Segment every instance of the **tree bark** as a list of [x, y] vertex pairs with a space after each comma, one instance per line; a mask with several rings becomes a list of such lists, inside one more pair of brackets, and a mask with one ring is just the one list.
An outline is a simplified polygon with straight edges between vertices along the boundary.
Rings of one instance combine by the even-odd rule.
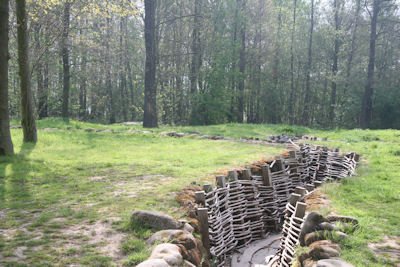
[[289, 119], [289, 123], [292, 124], [294, 123], [294, 114], [295, 102], [294, 100], [296, 88], [295, 89], [294, 72], [294, 47], [296, 28], [296, 22], [297, 4], [297, 0], [293, 0], [293, 18], [291, 34], [290, 56], [290, 78], [291, 76], [290, 85], [290, 93], [288, 107]]
[[29, 46], [28, 39], [29, 41], [27, 23], [26, 4], [25, 0], [16, 0], [16, 11], [18, 30], [17, 29], [18, 49], [18, 58], [21, 94], [21, 111], [22, 119], [21, 123], [23, 128], [24, 142], [37, 142], [37, 136], [36, 125], [34, 116], [33, 101], [31, 86], [29, 64]]
[[194, 0], [194, 18], [193, 25], [192, 40], [192, 44], [191, 48], [192, 56], [190, 70], [190, 90], [192, 95], [196, 94], [198, 90], [198, 75], [201, 65], [201, 41], [200, 36], [201, 20], [200, 20], [202, 0]]
[[242, 123], [243, 123], [244, 119], [244, 102], [245, 94], [244, 96], [245, 79], [246, 57], [246, 29], [244, 19], [245, 5], [245, 1], [243, 0], [237, 0], [237, 4], [240, 9], [241, 24], [240, 25], [240, 40], [239, 65], [239, 71], [240, 75], [238, 83], [238, 91], [239, 95], [238, 100], [238, 111], [237, 122]]
[[119, 77], [120, 75], [119, 87], [120, 91], [121, 103], [121, 112], [123, 116], [123, 120], [126, 122], [128, 120], [127, 107], [127, 102], [128, 100], [126, 90], [126, 83], [127, 85], [126, 78], [126, 70], [124, 66], [124, 58], [123, 60], [124, 55], [123, 50], [124, 52], [124, 38], [126, 38], [126, 36], [124, 36], [124, 28], [126, 17], [121, 17], [120, 20], [120, 30], [119, 34], [120, 40], [119, 39], [120, 45], [120, 54], [119, 61], [120, 67], [119, 65], [120, 70]]
[[311, 0], [311, 8], [310, 12], [311, 16], [310, 21], [310, 28], [309, 35], [307, 63], [306, 68], [306, 81], [304, 99], [304, 107], [302, 117], [302, 124], [307, 126], [310, 122], [309, 123], [310, 118], [311, 94], [310, 82], [310, 78], [312, 63], [312, 47], [313, 43], [314, 21], [314, 0]]
[[360, 120], [360, 124], [361, 128], [365, 129], [370, 127], [371, 120], [372, 116], [372, 101], [374, 90], [373, 88], [374, 84], [375, 60], [376, 49], [377, 29], [377, 22], [380, 9], [381, 0], [373, 0], [373, 8], [371, 20], [370, 31], [369, 61], [368, 66], [367, 79], [364, 93], [362, 101], [362, 106]]
[[[82, 47], [80, 52], [81, 52], [80, 76], [79, 93], [79, 117], [82, 121], [86, 118], [87, 110], [87, 54], [86, 47]], [[83, 30], [81, 28], [80, 33], [80, 37], [84, 34]], [[84, 25], [85, 27], [87, 24], [85, 20]]]
[[113, 93], [112, 81], [111, 74], [111, 68], [112, 64], [110, 54], [111, 53], [110, 48], [110, 44], [111, 36], [110, 38], [111, 24], [111, 18], [107, 17], [106, 20], [106, 27], [105, 48], [106, 48], [105, 55], [105, 62], [106, 80], [106, 90], [108, 93], [108, 110], [110, 114], [109, 121], [111, 124], [116, 122], [115, 105], [115, 101]]
[[64, 5], [63, 21], [62, 44], [62, 52], [63, 74], [63, 88], [62, 111], [62, 117], [66, 119], [69, 118], [69, 105], [70, 83], [70, 75], [69, 52], [69, 37], [70, 15], [70, 7], [71, 5], [69, 1], [66, 1]]
[[9, 39], [8, 35], [9, 31], [9, 0], [0, 0], [0, 156], [8, 155], [12, 155], [14, 153], [13, 149], [13, 145], [11, 137], [9, 121], [8, 98], [8, 62], [9, 58], [8, 49], [8, 43]]
[[339, 16], [340, 4], [340, 0], [334, 0], [333, 3], [334, 10], [335, 32], [334, 49], [332, 69], [332, 74], [331, 91], [329, 111], [329, 121], [333, 126], [335, 123], [335, 111], [337, 96], [337, 79], [338, 65], [338, 61], [340, 45], [339, 32], [340, 32], [341, 24]]
[[144, 111], [144, 115], [143, 126], [149, 128], [158, 127], [157, 112], [156, 93], [157, 95], [156, 82], [156, 70], [155, 27], [155, 21], [156, 1], [152, 0], [145, 0], [145, 18], [144, 22], [145, 26], [145, 43], [146, 51], [145, 74], [145, 88]]

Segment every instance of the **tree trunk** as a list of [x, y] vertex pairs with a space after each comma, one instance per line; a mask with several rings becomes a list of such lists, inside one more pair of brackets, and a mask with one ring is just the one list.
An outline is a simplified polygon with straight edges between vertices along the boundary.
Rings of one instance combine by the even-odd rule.
[[[87, 101], [87, 54], [86, 47], [82, 47], [81, 50], [81, 55], [80, 74], [79, 95], [79, 118], [82, 120], [86, 119]], [[80, 37], [84, 34], [83, 30], [81, 28], [80, 33]], [[84, 25], [85, 27], [87, 24], [85, 20]]]
[[105, 52], [105, 62], [106, 80], [106, 90], [108, 93], [108, 109], [110, 114], [109, 121], [111, 124], [116, 122], [115, 105], [115, 101], [113, 93], [112, 83], [111, 72], [111, 68], [112, 64], [110, 54], [111, 53], [110, 49], [111, 31], [111, 18], [107, 17], [106, 20], [106, 28], [105, 47], [106, 51]]
[[244, 18], [245, 6], [245, 1], [243, 0], [237, 0], [237, 4], [240, 9], [241, 18], [240, 33], [241, 45], [240, 43], [239, 62], [239, 71], [240, 75], [238, 83], [238, 89], [239, 93], [238, 102], [238, 111], [237, 122], [242, 123], [243, 123], [244, 117], [243, 119], [244, 113], [244, 102], [245, 94], [244, 96], [245, 78], [246, 57], [245, 53], [246, 47], [246, 34]]
[[201, 20], [200, 20], [202, 0], [194, 0], [194, 18], [193, 25], [192, 40], [192, 44], [191, 48], [192, 56], [190, 70], [190, 90], [192, 95], [196, 94], [198, 90], [198, 76], [199, 70], [201, 66], [201, 41], [200, 36]]
[[331, 127], [335, 125], [335, 112], [337, 93], [337, 77], [336, 77], [338, 70], [338, 61], [340, 45], [339, 32], [340, 32], [341, 24], [339, 16], [340, 4], [340, 0], [334, 0], [333, 3], [334, 10], [335, 32], [334, 49], [332, 69], [332, 74], [331, 91], [329, 111], [329, 123], [331, 123]]
[[120, 45], [120, 51], [119, 64], [120, 72], [119, 74], [120, 78], [119, 85], [121, 101], [121, 108], [124, 122], [128, 121], [127, 107], [127, 103], [126, 84], [126, 74], [125, 72], [126, 70], [124, 66], [124, 58], [123, 60], [124, 55], [123, 50], [124, 52], [124, 38], [126, 38], [126, 36], [124, 36], [124, 26], [126, 17], [121, 17], [120, 20], [120, 30], [119, 34], [120, 40], [119, 39]]
[[62, 117], [66, 119], [69, 118], [69, 104], [70, 82], [70, 75], [69, 52], [69, 37], [70, 15], [70, 8], [71, 4], [67, 1], [64, 5], [63, 21], [62, 44], [62, 52], [63, 74], [63, 88], [62, 111]]
[[[356, 48], [356, 43], [357, 31], [359, 26], [359, 22], [361, 9], [361, 0], [356, 0], [356, 9], [355, 13], [354, 24], [352, 28], [352, 34], [351, 41], [350, 50], [348, 54], [346, 65], [346, 78], [342, 97], [341, 98], [341, 106], [343, 106], [347, 100], [347, 94], [350, 84], [350, 79], [352, 67], [353, 60]], [[340, 121], [343, 120], [341, 119], [343, 115], [341, 115]]]
[[312, 47], [313, 43], [314, 21], [314, 0], [311, 0], [311, 8], [310, 12], [311, 16], [310, 21], [310, 28], [309, 35], [308, 52], [306, 70], [306, 83], [305, 88], [304, 103], [304, 107], [302, 117], [302, 124], [307, 126], [310, 122], [310, 117], [311, 97], [310, 78], [312, 63]]
[[11, 138], [9, 123], [8, 96], [8, 62], [9, 58], [8, 49], [8, 43], [9, 39], [8, 35], [9, 29], [9, 0], [0, 0], [0, 156], [13, 154], [13, 146]]
[[21, 123], [23, 128], [24, 142], [37, 142], [37, 136], [36, 125], [34, 115], [33, 104], [33, 100], [30, 80], [29, 59], [29, 48], [28, 39], [29, 41], [27, 23], [26, 4], [25, 0], [16, 0], [16, 11], [18, 30], [17, 29], [18, 47], [18, 59], [20, 80], [21, 96], [21, 111], [22, 119]]
[[296, 90], [294, 78], [294, 47], [296, 28], [296, 22], [297, 4], [297, 0], [293, 0], [293, 17], [291, 35], [290, 56], [290, 78], [291, 76], [290, 85], [290, 93], [288, 107], [289, 119], [289, 123], [292, 124], [294, 123], [294, 113], [295, 103], [294, 99]]
[[[43, 66], [41, 61], [40, 59], [37, 61], [36, 68], [37, 92], [38, 100], [38, 111], [39, 119], [46, 117], [45, 114], [46, 112], [42, 111], [45, 105], [43, 102], [43, 96], [45, 95], [44, 88], [43, 70]], [[41, 46], [40, 37], [41, 27], [39, 23], [35, 23], [34, 26], [34, 33], [35, 49], [38, 56], [41, 52]]]
[[156, 1], [152, 0], [145, 0], [145, 40], [146, 53], [145, 72], [145, 88], [144, 111], [144, 115], [143, 126], [149, 128], [158, 127], [157, 113], [156, 94], [157, 94], [155, 77], [156, 75], [156, 70], [155, 27], [155, 21]]
[[360, 124], [361, 128], [365, 129], [370, 127], [371, 120], [372, 116], [372, 104], [373, 92], [374, 80], [375, 58], [376, 49], [377, 29], [377, 22], [380, 9], [381, 0], [373, 0], [373, 11], [371, 21], [370, 32], [369, 61], [368, 66], [367, 79], [364, 93], [362, 101], [362, 107], [361, 111]]

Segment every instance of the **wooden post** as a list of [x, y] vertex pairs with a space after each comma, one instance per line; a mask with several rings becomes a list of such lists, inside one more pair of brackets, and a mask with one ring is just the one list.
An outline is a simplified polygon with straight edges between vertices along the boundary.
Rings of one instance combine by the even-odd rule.
[[297, 202], [295, 211], [294, 215], [295, 217], [303, 219], [304, 218], [307, 205], [308, 204], [306, 204], [302, 202]]
[[296, 151], [292, 150], [290, 151], [289, 152], [289, 157], [292, 158], [296, 158]]
[[262, 167], [262, 172], [263, 184], [266, 186], [272, 186], [271, 173], [270, 169], [268, 164], [267, 164], [263, 166]]
[[281, 171], [285, 169], [283, 161], [281, 158], [277, 158], [279, 159], [276, 159], [275, 163], [277, 166], [278, 171]]
[[210, 257], [210, 245], [209, 232], [208, 213], [208, 209], [206, 208], [198, 208], [197, 211], [197, 216], [199, 223], [200, 232], [203, 245], [208, 255], [206, 256], [209, 257]]
[[205, 200], [206, 200], [205, 196], [205, 192], [203, 191], [198, 191], [196, 192], [195, 193], [195, 201], [198, 205], [199, 204], [203, 205], [204, 208], [205, 205]]
[[217, 183], [217, 187], [222, 188], [224, 188], [226, 185], [226, 177], [224, 176], [217, 176], [216, 179]]
[[303, 196], [305, 195], [306, 191], [307, 190], [303, 187], [297, 186], [295, 189], [295, 193], [300, 195]]
[[228, 181], [237, 181], [238, 179], [238, 175], [236, 170], [232, 170], [228, 172]]
[[289, 198], [289, 201], [288, 201], [291, 205], [295, 206], [298, 201], [300, 200], [301, 196], [301, 195], [296, 193], [292, 193]]
[[251, 180], [251, 170], [249, 169], [245, 169], [244, 171], [243, 169], [242, 175], [242, 179], [245, 180]]
[[316, 188], [315, 187], [313, 184], [306, 184], [306, 186], [305, 186], [307, 190], [307, 191], [311, 192], [312, 191]]

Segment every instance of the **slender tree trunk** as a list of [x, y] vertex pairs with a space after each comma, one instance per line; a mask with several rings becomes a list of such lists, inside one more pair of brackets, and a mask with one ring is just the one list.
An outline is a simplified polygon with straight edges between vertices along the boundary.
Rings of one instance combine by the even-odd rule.
[[14, 153], [10, 130], [9, 120], [8, 99], [8, 62], [9, 58], [8, 49], [8, 43], [9, 39], [8, 35], [9, 29], [9, 0], [0, 0], [0, 156], [8, 155], [12, 155]]
[[373, 0], [373, 11], [371, 20], [370, 33], [369, 61], [368, 66], [367, 79], [364, 93], [362, 101], [362, 107], [361, 111], [360, 124], [361, 128], [365, 129], [370, 127], [371, 120], [372, 116], [372, 104], [374, 80], [375, 64], [376, 45], [377, 33], [377, 22], [380, 9], [381, 0]]
[[194, 115], [195, 110], [194, 109], [195, 105], [193, 105], [194, 96], [198, 93], [199, 87], [199, 73], [202, 63], [201, 41], [200, 34], [200, 30], [202, 26], [200, 17], [202, 10], [202, 4], [203, 0], [194, 0], [194, 15], [192, 37], [192, 44], [191, 49], [192, 55], [190, 69], [190, 92], [191, 96], [189, 100], [189, 106], [191, 111], [190, 120], [194, 121], [195, 113]]
[[190, 70], [190, 90], [192, 95], [196, 94], [198, 90], [198, 78], [199, 70], [201, 66], [201, 41], [200, 36], [201, 22], [200, 18], [201, 12], [202, 0], [194, 0], [194, 18], [193, 25], [192, 40], [192, 44], [191, 48], [192, 56]]
[[[86, 119], [87, 103], [87, 54], [86, 47], [82, 47], [80, 53], [81, 53], [80, 74], [79, 95], [79, 118], [82, 120]], [[80, 33], [80, 37], [84, 34], [83, 30], [81, 28]], [[85, 27], [87, 24], [85, 20], [84, 25]]]
[[125, 74], [126, 69], [124, 67], [124, 58], [123, 60], [124, 55], [123, 50], [124, 52], [124, 26], [126, 17], [121, 17], [120, 20], [120, 30], [119, 34], [120, 40], [119, 39], [120, 45], [120, 54], [119, 61], [120, 67], [119, 65], [120, 71], [119, 75], [120, 77], [119, 86], [120, 91], [121, 103], [121, 108], [124, 122], [128, 121], [127, 106], [127, 96], [125, 92], [126, 90], [126, 72]]
[[48, 104], [49, 84], [49, 36], [47, 33], [47, 29], [46, 27], [45, 43], [45, 47], [44, 51], [45, 55], [44, 57], [43, 76], [43, 93], [39, 99], [39, 105], [40, 111], [39, 116], [42, 118], [48, 117]]
[[290, 85], [290, 93], [288, 107], [289, 119], [289, 123], [292, 124], [294, 123], [294, 113], [295, 103], [294, 98], [296, 89], [295, 85], [294, 76], [294, 47], [296, 28], [296, 22], [297, 4], [297, 0], [293, 0], [293, 17], [291, 35], [290, 56], [290, 78], [291, 76]]
[[106, 82], [106, 90], [108, 93], [109, 102], [108, 103], [108, 110], [110, 114], [109, 121], [111, 124], [116, 122], [115, 105], [115, 101], [113, 93], [112, 83], [111, 72], [111, 68], [112, 64], [110, 54], [110, 52], [111, 54], [109, 42], [110, 44], [111, 26], [111, 18], [107, 17], [106, 20], [106, 27], [105, 48], [106, 48], [105, 55], [105, 60]]
[[348, 54], [346, 65], [346, 77], [341, 104], [342, 105], [344, 104], [347, 99], [347, 94], [350, 84], [350, 79], [353, 62], [354, 54], [355, 54], [356, 46], [357, 31], [359, 26], [359, 22], [361, 9], [361, 0], [356, 0], [356, 8], [355, 15], [354, 24], [352, 28], [352, 34], [351, 41], [350, 50]]
[[22, 119], [21, 123], [23, 128], [24, 142], [37, 142], [37, 136], [36, 125], [34, 116], [33, 101], [30, 78], [29, 57], [29, 50], [27, 20], [26, 8], [26, 4], [25, 0], [17, 0], [16, 3], [17, 22], [18, 28], [17, 32], [18, 44], [18, 59], [20, 80], [21, 94], [21, 107]]
[[331, 127], [335, 125], [335, 110], [337, 98], [337, 79], [338, 65], [338, 61], [340, 46], [340, 40], [339, 36], [340, 32], [341, 24], [339, 16], [340, 4], [340, 0], [334, 0], [333, 2], [334, 10], [335, 32], [334, 49], [332, 69], [332, 74], [331, 91], [329, 111], [329, 122], [331, 123]]
[[[44, 89], [43, 68], [43, 66], [41, 60], [38, 60], [36, 66], [36, 76], [37, 84], [38, 106], [38, 111], [39, 119], [46, 117], [45, 114], [46, 112], [41, 110], [44, 108], [45, 104], [43, 103], [43, 99], [45, 94]], [[34, 33], [35, 49], [38, 56], [41, 52], [41, 44], [40, 39], [41, 27], [39, 23], [35, 23], [34, 26]]]
[[243, 0], [237, 0], [237, 5], [239, 6], [240, 10], [241, 23], [240, 26], [240, 38], [241, 44], [240, 42], [239, 63], [239, 71], [240, 75], [238, 83], [238, 89], [239, 93], [238, 102], [238, 111], [237, 122], [242, 123], [243, 123], [244, 119], [244, 106], [245, 96], [244, 92], [245, 82], [246, 55], [246, 28], [244, 20], [245, 12], [245, 3], [247, 3]]
[[311, 98], [310, 77], [311, 73], [312, 61], [312, 47], [313, 43], [314, 21], [314, 0], [311, 0], [310, 21], [310, 28], [309, 35], [307, 63], [306, 68], [306, 83], [305, 88], [304, 103], [304, 107], [302, 117], [302, 123], [307, 126], [310, 122], [310, 116]]
[[[282, 9], [280, 1], [279, 4], [279, 8], [278, 15], [277, 19], [278, 23], [276, 34], [275, 46], [274, 50], [274, 56], [272, 72], [273, 86], [273, 90], [272, 95], [276, 96], [281, 94], [277, 93], [278, 87], [279, 77], [280, 55], [280, 45], [282, 22]], [[281, 120], [279, 111], [281, 106], [281, 102], [277, 99], [276, 98], [273, 102], [274, 110], [271, 115], [271, 122], [273, 123], [277, 123]]]
[[149, 128], [158, 127], [156, 93], [157, 95], [156, 82], [156, 54], [157, 52], [155, 48], [155, 21], [156, 1], [152, 0], [145, 0], [145, 41], [146, 51], [145, 74], [145, 88], [144, 111], [144, 115], [143, 126]]
[[64, 5], [63, 21], [62, 44], [62, 53], [63, 75], [63, 88], [62, 111], [62, 117], [65, 119], [69, 118], [69, 105], [70, 83], [70, 74], [69, 51], [69, 37], [70, 15], [70, 9], [71, 3], [67, 0]]

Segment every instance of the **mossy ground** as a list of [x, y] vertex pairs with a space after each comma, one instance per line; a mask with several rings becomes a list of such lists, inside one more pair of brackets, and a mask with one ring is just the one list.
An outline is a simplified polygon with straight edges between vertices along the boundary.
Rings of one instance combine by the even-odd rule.
[[[390, 260], [375, 257], [367, 247], [368, 243], [381, 240], [384, 236], [400, 236], [400, 178], [398, 174], [400, 167], [400, 131], [392, 130], [373, 131], [351, 130], [322, 131], [282, 125], [246, 125], [234, 124], [194, 127], [163, 127], [153, 130], [144, 129], [140, 126], [90, 124], [74, 121], [66, 122], [56, 119], [39, 121], [39, 143], [23, 145], [21, 129], [12, 129], [16, 153], [13, 158], [0, 158], [0, 266], [64, 266], [75, 264], [86, 266], [108, 266], [123, 264], [133, 266], [148, 256], [148, 252], [141, 239], [151, 234], [149, 230], [129, 227], [129, 213], [135, 209], [150, 209], [164, 211], [177, 217], [182, 216], [174, 199], [176, 191], [193, 182], [202, 183], [211, 179], [212, 175], [221, 170], [242, 165], [261, 158], [276, 155], [283, 151], [284, 147], [249, 144], [232, 141], [215, 141], [196, 138], [174, 138], [163, 136], [162, 131], [193, 132], [237, 138], [244, 137], [266, 137], [272, 134], [305, 134], [327, 137], [329, 141], [321, 142], [330, 147], [339, 147], [344, 151], [355, 151], [362, 154], [362, 161], [356, 177], [344, 180], [342, 184], [329, 184], [323, 187], [331, 200], [332, 206], [338, 213], [358, 217], [361, 226], [344, 244], [343, 257], [357, 266], [391, 266]], [[99, 224], [106, 232], [123, 234], [121, 254], [109, 255], [102, 250], [108, 240], [97, 243], [90, 242], [100, 232], [95, 229]], [[79, 225], [86, 226], [87, 230], [75, 231]]]

